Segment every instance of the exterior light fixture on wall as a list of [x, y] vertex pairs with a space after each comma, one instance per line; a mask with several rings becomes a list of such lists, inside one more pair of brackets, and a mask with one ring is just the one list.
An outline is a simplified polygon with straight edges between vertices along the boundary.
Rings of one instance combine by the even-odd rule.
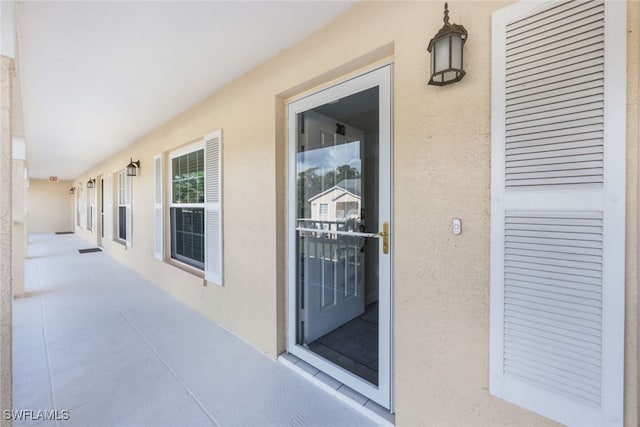
[[94, 187], [96, 180], [90, 178], [87, 182], [87, 188], [91, 189], [94, 188]]
[[460, 81], [467, 74], [463, 69], [463, 47], [468, 35], [467, 31], [462, 25], [452, 24], [449, 23], [449, 16], [448, 4], [445, 2], [444, 19], [443, 17], [444, 25], [430, 41], [428, 46], [428, 50], [431, 54], [431, 76], [428, 84], [432, 85], [443, 86]]
[[129, 176], [136, 176], [136, 169], [141, 167], [140, 166], [140, 162], [139, 160], [134, 162], [131, 157], [131, 162], [127, 165], [126, 170], [126, 175]]
[[75, 187], [71, 187], [69, 191], [69, 195], [70, 194], [72, 195], [75, 194]]

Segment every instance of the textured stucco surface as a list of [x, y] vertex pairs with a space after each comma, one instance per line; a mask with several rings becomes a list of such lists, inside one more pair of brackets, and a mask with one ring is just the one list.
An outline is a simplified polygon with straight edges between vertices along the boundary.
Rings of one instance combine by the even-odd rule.
[[3, 419], [2, 411], [12, 408], [12, 305], [11, 266], [12, 258], [11, 252], [12, 228], [11, 195], [12, 191], [12, 149], [11, 116], [12, 82], [14, 74], [14, 60], [0, 55], [0, 427], [11, 426], [11, 421]]
[[631, 427], [640, 425], [640, 377], [639, 324], [639, 268], [640, 208], [640, 176], [639, 172], [640, 160], [640, 1], [633, 0], [628, 2], [627, 79], [628, 83], [627, 98], [627, 192], [626, 197], [627, 205], [626, 278], [626, 292], [625, 353], [625, 425]]
[[24, 262], [26, 246], [26, 218], [25, 205], [26, 193], [25, 168], [25, 161], [14, 159], [12, 173], [12, 213], [13, 217], [12, 244], [12, 285], [14, 297], [22, 297], [24, 293]]
[[69, 181], [64, 181], [50, 182], [47, 180], [35, 179], [29, 181], [28, 196], [28, 203], [29, 207], [27, 219], [29, 233], [36, 233], [73, 231], [73, 208], [72, 201], [74, 197], [68, 193], [73, 184]]
[[[556, 425], [551, 421], [488, 395], [489, 349], [489, 312], [491, 41], [490, 14], [511, 2], [449, 2], [452, 22], [463, 24], [471, 35], [464, 49], [467, 75], [461, 83], [440, 89], [426, 84], [428, 67], [427, 42], [441, 25], [442, 3], [433, 2], [361, 2], [320, 30], [240, 78], [77, 178], [79, 182], [96, 175], [115, 173], [126, 165], [131, 157], [142, 160], [142, 168], [133, 183], [133, 247], [129, 249], [107, 240], [105, 250], [195, 309], [234, 332], [272, 357], [283, 350], [286, 264], [283, 207], [286, 202], [286, 159], [283, 104], [385, 59], [394, 63], [393, 222], [395, 325], [395, 403], [397, 425], [461, 426]], [[224, 225], [225, 287], [203, 286], [202, 279], [153, 258], [153, 155], [188, 144], [217, 129], [224, 130]], [[628, 47], [629, 67], [628, 189], [626, 391], [625, 426], [637, 426], [638, 351], [637, 308], [637, 180], [638, 150], [637, 109], [637, 65], [639, 53], [637, 38], [631, 31]], [[629, 2], [629, 30], [640, 27], [638, 1]], [[451, 219], [462, 218], [463, 233], [457, 237], [451, 231]], [[79, 228], [76, 232], [95, 241], [95, 236]]]

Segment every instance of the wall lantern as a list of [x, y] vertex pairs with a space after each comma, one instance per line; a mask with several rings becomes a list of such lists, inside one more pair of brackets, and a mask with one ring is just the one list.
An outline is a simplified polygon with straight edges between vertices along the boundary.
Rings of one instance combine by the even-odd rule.
[[71, 187], [69, 191], [69, 195], [70, 194], [72, 195], [75, 194], [75, 187]]
[[463, 47], [468, 35], [467, 31], [462, 25], [452, 24], [449, 23], [449, 16], [448, 4], [445, 2], [444, 17], [444, 25], [430, 41], [428, 46], [428, 50], [431, 54], [431, 76], [428, 84], [439, 86], [443, 86], [460, 81], [467, 74], [463, 69]]
[[141, 167], [140, 166], [140, 162], [139, 160], [135, 162], [134, 162], [131, 157], [131, 162], [127, 165], [126, 170], [126, 175], [129, 176], [136, 176], [136, 169]]
[[87, 188], [91, 189], [94, 188], [94, 187], [96, 180], [90, 178], [87, 182]]

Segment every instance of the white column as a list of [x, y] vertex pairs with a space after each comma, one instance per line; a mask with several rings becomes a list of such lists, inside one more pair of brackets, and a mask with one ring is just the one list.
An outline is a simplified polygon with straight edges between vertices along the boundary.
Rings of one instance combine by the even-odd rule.
[[13, 225], [12, 236], [12, 286], [14, 298], [20, 298], [24, 296], [24, 263], [26, 252], [26, 233], [25, 218], [26, 214], [25, 203], [25, 191], [26, 187], [25, 170], [25, 160], [18, 155], [17, 157], [15, 139], [14, 137], [14, 146], [12, 178], [12, 221]]
[[[12, 409], [12, 284], [11, 276], [12, 264], [12, 202], [12, 155], [11, 110], [12, 78], [14, 71], [14, 63], [13, 59], [0, 55], [0, 406], [0, 410]], [[11, 421], [0, 415], [0, 427], [11, 426]]]
[[1, 1], [0, 6], [0, 411], [0, 427], [11, 427], [11, 420], [5, 420], [2, 411], [12, 408], [12, 284], [11, 278], [12, 266], [12, 159], [12, 90], [15, 71], [14, 56], [15, 46], [14, 1]]

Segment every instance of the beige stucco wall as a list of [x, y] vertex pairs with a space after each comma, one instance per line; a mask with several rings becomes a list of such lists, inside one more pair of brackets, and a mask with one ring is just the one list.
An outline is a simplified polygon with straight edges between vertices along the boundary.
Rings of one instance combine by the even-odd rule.
[[12, 286], [14, 298], [20, 297], [24, 296], [24, 282], [25, 266], [24, 262], [26, 254], [27, 239], [26, 218], [26, 200], [27, 192], [25, 176], [25, 160], [13, 160], [12, 168], [12, 223], [13, 227], [12, 234]]
[[[465, 25], [470, 35], [464, 51], [467, 75], [461, 83], [443, 89], [427, 85], [427, 41], [441, 26], [442, 6], [440, 2], [366, 2], [357, 4], [326, 27], [248, 73], [76, 179], [85, 183], [89, 176], [112, 174], [125, 167], [131, 157], [142, 160], [139, 175], [133, 179], [133, 248], [105, 240], [105, 250], [193, 308], [226, 327], [274, 358], [284, 347], [285, 242], [284, 227], [285, 184], [284, 101], [384, 60], [394, 62], [394, 170], [395, 368], [397, 425], [547, 426], [555, 423], [488, 395], [489, 348], [490, 136], [490, 15], [509, 2], [450, 2], [451, 21]], [[225, 287], [205, 286], [203, 279], [153, 258], [153, 156], [195, 141], [218, 128], [224, 132], [224, 221]], [[638, 371], [637, 253], [638, 149], [638, 56], [639, 1], [629, 2], [629, 68], [627, 276], [626, 426], [637, 426]], [[462, 218], [464, 232], [457, 237], [451, 233], [451, 219]], [[79, 228], [75, 231], [95, 242], [95, 235]]]
[[52, 182], [42, 179], [33, 179], [29, 181], [28, 196], [28, 201], [27, 226], [30, 233], [48, 233], [68, 231], [73, 231], [73, 215], [72, 206], [73, 196], [69, 194], [69, 190], [72, 186], [70, 181], [62, 181]]
[[[15, 75], [15, 64], [13, 59], [5, 56], [0, 42], [0, 411], [12, 407], [12, 288], [11, 284], [13, 255], [11, 250], [12, 232], [12, 139], [12, 107], [13, 87], [12, 82]], [[13, 423], [1, 416], [0, 427], [10, 427]]]

